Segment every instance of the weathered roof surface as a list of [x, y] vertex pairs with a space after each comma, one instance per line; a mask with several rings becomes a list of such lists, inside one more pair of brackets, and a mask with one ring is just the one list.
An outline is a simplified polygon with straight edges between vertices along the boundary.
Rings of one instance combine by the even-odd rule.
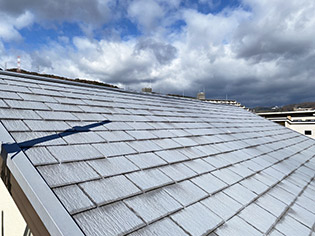
[[[70, 216], [67, 220], [75, 222], [85, 235], [206, 235], [310, 235], [314, 234], [315, 212], [315, 141], [237, 107], [215, 104], [187, 99], [127, 92], [91, 86], [61, 83], [57, 80], [46, 81], [15, 76], [0, 75], [0, 119], [3, 126], [23, 151], [49, 188], [45, 188], [46, 196], [57, 198]], [[12, 170], [13, 174], [25, 171], [22, 166], [19, 170]], [[35, 196], [40, 196], [38, 186]], [[56, 206], [54, 211], [59, 211], [60, 206]]]

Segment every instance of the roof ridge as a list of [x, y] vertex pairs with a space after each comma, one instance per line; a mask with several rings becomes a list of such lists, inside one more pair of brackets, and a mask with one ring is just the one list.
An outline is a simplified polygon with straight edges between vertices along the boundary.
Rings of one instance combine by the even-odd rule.
[[[74, 81], [69, 80], [65, 80], [53, 78], [42, 76], [26, 74], [16, 72], [6, 71], [0, 71], [0, 75], [5, 75], [15, 77], [20, 77], [28, 79], [32, 79], [42, 81], [55, 83], [60, 84], [74, 85], [82, 87], [96, 88], [101, 89], [108, 90], [125, 93], [131, 94], [135, 94], [158, 97], [166, 98], [178, 101], [179, 100], [187, 100], [196, 102], [201, 103], [207, 103], [207, 101], [204, 101], [196, 99], [185, 97], [179, 97], [166, 94], [152, 93], [141, 92], [135, 91], [131, 91], [120, 88], [107, 87], [95, 84], [91, 84]], [[225, 105], [229, 106], [230, 105], [224, 104], [220, 104], [212, 103], [210, 104], [217, 105]]]

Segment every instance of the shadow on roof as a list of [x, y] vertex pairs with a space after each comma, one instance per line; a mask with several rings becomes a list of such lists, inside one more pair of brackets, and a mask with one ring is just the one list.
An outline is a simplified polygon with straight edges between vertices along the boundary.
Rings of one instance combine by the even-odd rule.
[[38, 144], [56, 139], [78, 133], [85, 132], [90, 132], [92, 128], [95, 128], [109, 123], [112, 121], [106, 120], [103, 121], [83, 126], [75, 126], [60, 133], [55, 134], [26, 141], [18, 143], [14, 143], [8, 144], [6, 143], [2, 144], [1, 149], [1, 156], [2, 156], [4, 160], [6, 160], [9, 153], [16, 153], [10, 158], [12, 159], [21, 151], [21, 147], [27, 147], [22, 149], [24, 150], [30, 148]]

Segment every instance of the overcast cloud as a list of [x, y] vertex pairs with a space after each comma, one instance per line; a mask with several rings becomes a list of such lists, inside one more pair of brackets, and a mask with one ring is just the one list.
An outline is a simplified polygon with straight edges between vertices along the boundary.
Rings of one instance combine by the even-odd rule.
[[[50, 0], [46, 1], [32, 0], [0, 0], [0, 68], [6, 61], [9, 67], [16, 67], [16, 56], [21, 55], [23, 69], [51, 73], [69, 77], [99, 80], [126, 88], [137, 89], [151, 84], [154, 91], [164, 93], [174, 93], [195, 96], [197, 92], [205, 89], [207, 98], [234, 98], [247, 106], [268, 105], [281, 105], [315, 100], [315, 66], [315, 2], [311, 0], [244, 0], [232, 5], [224, 5], [221, 1], [137, 0], [132, 1], [98, 0], [85, 1], [81, 0]], [[35, 46], [29, 46], [30, 42], [36, 42]]]

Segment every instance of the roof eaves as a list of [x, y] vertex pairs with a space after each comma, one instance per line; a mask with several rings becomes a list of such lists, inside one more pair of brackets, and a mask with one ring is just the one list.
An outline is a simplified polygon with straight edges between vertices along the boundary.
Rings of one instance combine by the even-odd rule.
[[[6, 150], [5, 145], [1, 145], [1, 155], [6, 165], [22, 190], [25, 194], [34, 209], [43, 223], [50, 235], [74, 235], [83, 236], [84, 234], [65, 209], [44, 180], [42, 178], [38, 172], [21, 149], [20, 150], [16, 144], [14, 153], [10, 153], [10, 150]], [[4, 144], [15, 143], [13, 139], [2, 124], [0, 121], [0, 142]]]

